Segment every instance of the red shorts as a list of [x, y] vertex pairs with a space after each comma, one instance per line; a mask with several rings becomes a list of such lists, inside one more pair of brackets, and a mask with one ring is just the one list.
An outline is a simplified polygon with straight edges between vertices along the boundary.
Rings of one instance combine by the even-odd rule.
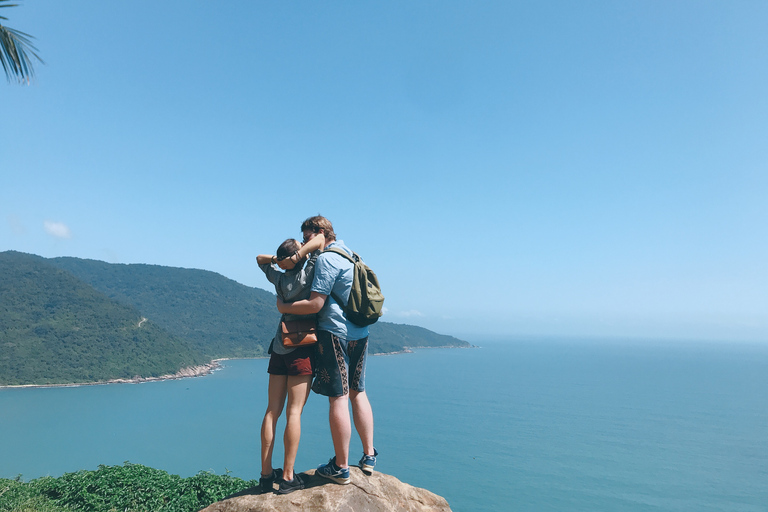
[[313, 375], [313, 366], [312, 362], [314, 354], [316, 348], [313, 344], [312, 346], [298, 347], [288, 354], [282, 355], [272, 352], [268, 367], [268, 373], [274, 375], [305, 376], [309, 376]]

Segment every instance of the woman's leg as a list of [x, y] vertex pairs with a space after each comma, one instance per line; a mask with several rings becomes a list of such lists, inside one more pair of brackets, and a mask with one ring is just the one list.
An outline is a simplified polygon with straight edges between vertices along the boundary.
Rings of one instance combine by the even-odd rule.
[[311, 386], [312, 375], [287, 376], [287, 393], [286, 426], [284, 436], [284, 446], [285, 450], [284, 459], [283, 478], [287, 481], [292, 480], [294, 475], [294, 466], [299, 444], [301, 432], [301, 415], [309, 394]]
[[285, 402], [287, 390], [288, 375], [275, 375], [269, 374], [268, 397], [268, 404], [262, 424], [261, 431], [261, 473], [263, 477], [271, 474], [273, 469], [272, 464], [272, 455], [274, 444], [276, 424], [281, 413]]

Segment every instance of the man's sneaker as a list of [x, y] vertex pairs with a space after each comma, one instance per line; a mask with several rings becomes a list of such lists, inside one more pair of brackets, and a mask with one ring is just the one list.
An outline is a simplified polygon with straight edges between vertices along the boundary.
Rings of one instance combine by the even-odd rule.
[[282, 479], [280, 480], [279, 487], [277, 491], [278, 494], [287, 494], [295, 491], [300, 490], [305, 488], [305, 482], [299, 474], [294, 473], [293, 480], [289, 481]]
[[260, 476], [259, 483], [262, 492], [273, 492], [273, 483], [278, 479], [282, 478], [282, 469], [273, 469], [271, 474], [267, 476]]
[[336, 456], [334, 456], [327, 464], [318, 466], [316, 474], [322, 477], [333, 481], [340, 484], [346, 484], [350, 483], [350, 472], [348, 467], [343, 469], [335, 465]]
[[374, 452], [373, 456], [364, 454], [358, 464], [362, 471], [368, 475], [372, 474], [373, 471], [376, 464], [376, 458], [378, 454], [377, 450], [374, 447]]

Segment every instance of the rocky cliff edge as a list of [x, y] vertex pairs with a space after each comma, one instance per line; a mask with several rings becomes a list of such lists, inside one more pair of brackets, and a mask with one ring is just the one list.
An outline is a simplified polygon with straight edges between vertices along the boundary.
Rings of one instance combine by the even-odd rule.
[[452, 512], [445, 499], [427, 490], [408, 485], [389, 475], [377, 472], [366, 476], [359, 468], [350, 467], [352, 482], [347, 485], [340, 485], [315, 475], [314, 470], [302, 473], [307, 483], [306, 488], [286, 495], [280, 495], [273, 493], [264, 493], [258, 488], [248, 489], [209, 506], [199, 512], [360, 512]]

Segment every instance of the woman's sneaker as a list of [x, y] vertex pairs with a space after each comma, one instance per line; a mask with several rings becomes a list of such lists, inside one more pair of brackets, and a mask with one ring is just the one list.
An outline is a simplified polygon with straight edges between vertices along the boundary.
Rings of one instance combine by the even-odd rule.
[[283, 479], [280, 480], [279, 487], [277, 493], [282, 495], [283, 494], [287, 494], [295, 491], [300, 490], [305, 488], [305, 482], [299, 474], [294, 473], [293, 480], [287, 481]]
[[273, 483], [278, 479], [282, 478], [282, 469], [273, 469], [271, 475], [266, 476], [260, 476], [259, 483], [262, 492], [273, 492]]
[[334, 456], [327, 464], [318, 466], [316, 474], [322, 477], [333, 481], [340, 484], [346, 484], [350, 483], [350, 475], [349, 468], [342, 469], [335, 464], [336, 457]]
[[373, 471], [376, 464], [376, 458], [378, 454], [377, 450], [374, 447], [374, 452], [373, 456], [364, 454], [358, 464], [362, 471], [368, 475], [372, 474]]

